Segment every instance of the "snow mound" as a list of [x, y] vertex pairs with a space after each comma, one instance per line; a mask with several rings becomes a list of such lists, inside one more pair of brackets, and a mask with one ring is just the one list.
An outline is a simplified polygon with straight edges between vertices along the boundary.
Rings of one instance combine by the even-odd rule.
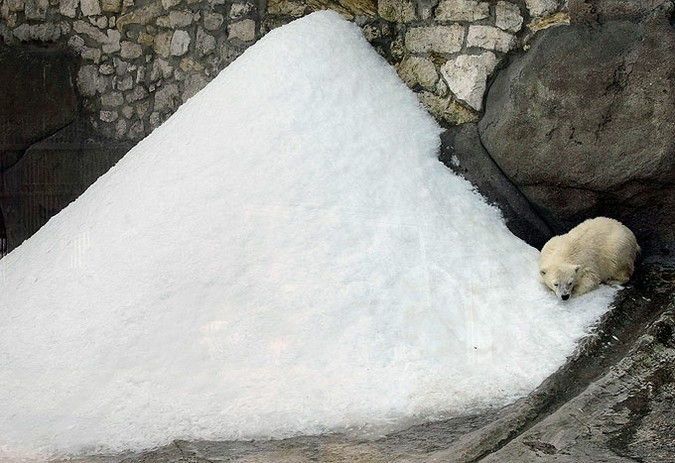
[[537, 283], [537, 251], [510, 234], [497, 212], [437, 161], [439, 129], [392, 70], [370, 47], [356, 26], [331, 13], [321, 11], [267, 34], [46, 226], [0, 262], [0, 457], [17, 458], [148, 448], [180, 439], [227, 439], [286, 436], [349, 429], [379, 429], [505, 403], [526, 394], [562, 363], [591, 323], [606, 310], [614, 291], [605, 288], [563, 306]]

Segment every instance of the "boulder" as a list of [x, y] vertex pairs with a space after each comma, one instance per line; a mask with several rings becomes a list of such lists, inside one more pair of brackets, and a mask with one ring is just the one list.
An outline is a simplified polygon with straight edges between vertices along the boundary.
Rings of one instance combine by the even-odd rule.
[[580, 24], [549, 29], [536, 36], [528, 52], [517, 58], [496, 77], [488, 92], [485, 115], [479, 123], [480, 140], [499, 167], [533, 205], [555, 233], [564, 232], [585, 218], [601, 215], [617, 218], [633, 229], [646, 254], [657, 259], [673, 259], [675, 251], [675, 118], [675, 93], [672, 88], [675, 74], [675, 31], [668, 22], [668, 14], [643, 22], [611, 21], [601, 24]]
[[74, 85], [76, 74], [76, 58], [65, 49], [22, 46], [22, 47], [0, 47], [0, 103], [0, 171], [13, 164], [30, 145], [48, 136], [74, 121], [77, 115], [78, 101]]

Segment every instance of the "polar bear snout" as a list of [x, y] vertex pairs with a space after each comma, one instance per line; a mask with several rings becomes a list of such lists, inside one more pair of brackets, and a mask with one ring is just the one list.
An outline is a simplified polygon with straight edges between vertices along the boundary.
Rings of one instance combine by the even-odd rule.
[[570, 298], [570, 294], [564, 294], [560, 296], [563, 301], [564, 299], [564, 301], [569, 299]]

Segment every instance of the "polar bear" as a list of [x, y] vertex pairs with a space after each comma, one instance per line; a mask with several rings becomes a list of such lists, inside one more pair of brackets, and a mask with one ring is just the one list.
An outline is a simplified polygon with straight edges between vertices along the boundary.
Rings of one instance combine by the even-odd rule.
[[604, 217], [598, 217], [583, 222], [565, 234], [552, 237], [541, 250], [539, 265], [540, 269], [540, 280], [562, 300], [566, 300], [573, 296], [577, 296], [593, 290], [601, 283], [612, 284], [624, 284], [629, 280], [634, 270], [635, 259], [640, 250], [635, 237], [631, 230], [616, 220]]

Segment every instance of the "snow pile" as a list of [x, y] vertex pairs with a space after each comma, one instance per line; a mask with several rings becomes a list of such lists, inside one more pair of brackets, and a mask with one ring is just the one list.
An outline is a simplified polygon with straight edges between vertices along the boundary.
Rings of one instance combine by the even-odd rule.
[[510, 234], [496, 211], [436, 160], [440, 130], [390, 68], [370, 47], [355, 26], [331, 12], [316, 13], [273, 32], [250, 49], [77, 200], [0, 263], [0, 458], [148, 448], [180, 438], [228, 439], [293, 435], [351, 428], [378, 429], [504, 403], [530, 391], [561, 364], [592, 321], [605, 311], [614, 292], [607, 288], [562, 305], [537, 282], [537, 252]]

